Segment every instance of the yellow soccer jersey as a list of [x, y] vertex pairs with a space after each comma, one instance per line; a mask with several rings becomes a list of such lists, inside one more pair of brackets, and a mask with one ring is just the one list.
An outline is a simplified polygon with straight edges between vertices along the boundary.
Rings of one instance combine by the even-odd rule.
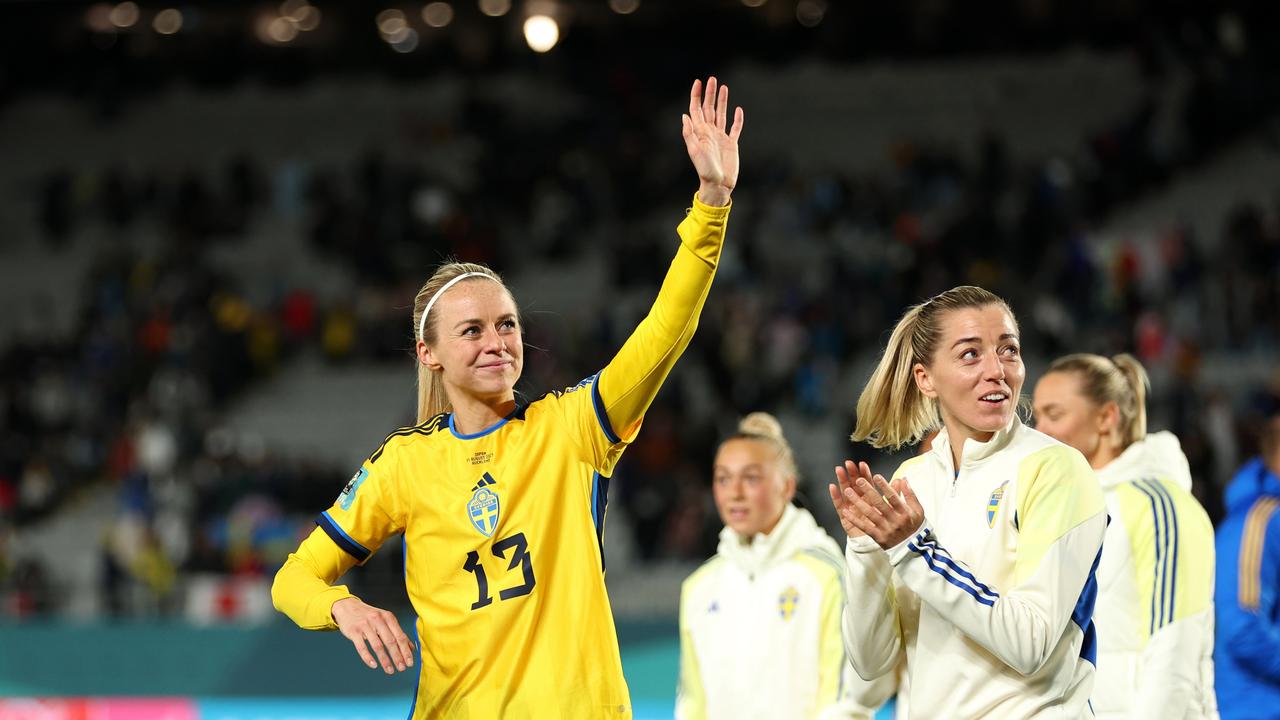
[[421, 662], [412, 718], [630, 718], [631, 710], [603, 575], [602, 540], [608, 480], [623, 449], [639, 430], [642, 416], [694, 332], [719, 260], [729, 208], [708, 207], [696, 201], [678, 231], [682, 241], [651, 311], [604, 370], [571, 388], [522, 405], [500, 423], [473, 435], [458, 434], [448, 413], [395, 432], [364, 462], [334, 505], [317, 519], [318, 527], [279, 572], [272, 590], [275, 606], [306, 629], [334, 629], [331, 606], [351, 593], [331, 584], [356, 562], [364, 562], [391, 534], [405, 534], [407, 592], [416, 612]]
[[623, 447], [602, 413], [595, 376], [566, 391], [544, 396], [486, 431], [471, 435], [457, 434], [448, 414], [396, 432], [365, 462], [335, 505], [319, 517], [317, 523], [336, 544], [361, 562], [391, 534], [404, 532], [408, 593], [419, 618], [416, 628], [422, 650], [417, 703], [432, 710], [426, 716], [452, 718], [628, 717], [629, 701], [604, 581], [601, 542], [609, 474]]

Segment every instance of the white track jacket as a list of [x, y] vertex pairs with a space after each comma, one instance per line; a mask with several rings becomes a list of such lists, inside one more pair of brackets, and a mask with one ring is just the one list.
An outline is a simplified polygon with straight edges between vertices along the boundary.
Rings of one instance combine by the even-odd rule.
[[929, 452], [904, 462], [893, 477], [906, 477], [924, 507], [925, 523], [913, 536], [885, 552], [868, 537], [849, 538], [846, 549], [848, 602], [844, 625], [846, 649], [859, 676], [876, 679], [896, 668], [905, 651], [908, 694], [905, 702], [910, 718], [1089, 718], [1088, 702], [1094, 682], [1096, 639], [1092, 619], [1097, 588], [1095, 577], [1107, 523], [1104, 499], [1096, 476], [1079, 452], [1025, 426], [1016, 418], [987, 442], [966, 441], [959, 470], [954, 469], [947, 433], [941, 432]]
[[730, 528], [723, 529], [717, 553], [683, 582], [680, 615], [681, 657], [676, 717], [682, 720], [768, 720], [820, 718], [824, 720], [866, 718], [893, 693], [892, 675], [869, 684], [856, 676], [846, 658], [841, 636], [841, 624], [845, 603], [842, 561], [838, 544], [817, 524], [809, 512], [789, 505], [770, 535], [758, 534], [747, 544]]
[[1098, 678], [1093, 695], [1093, 706], [1099, 719], [1192, 720], [1217, 717], [1213, 676], [1214, 588], [1214, 529], [1207, 515], [1190, 491], [1192, 477], [1176, 436], [1161, 431], [1129, 446], [1121, 455], [1098, 472], [1111, 518], [1098, 571], [1099, 593], [1096, 616], [1099, 637]]

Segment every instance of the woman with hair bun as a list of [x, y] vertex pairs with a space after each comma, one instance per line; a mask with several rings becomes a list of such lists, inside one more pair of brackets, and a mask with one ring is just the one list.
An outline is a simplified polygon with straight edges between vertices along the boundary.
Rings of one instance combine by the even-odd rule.
[[1109, 358], [1092, 354], [1073, 354], [1055, 360], [1034, 388], [1036, 428], [1081, 451], [1100, 479], [1111, 519], [1098, 572], [1099, 588], [1096, 617], [1099, 628], [1098, 675], [1092, 702], [1098, 718], [1217, 718], [1213, 661], [1214, 611], [1214, 531], [1208, 516], [1191, 492], [1192, 477], [1177, 437], [1168, 432], [1147, 434], [1145, 404], [1148, 376], [1138, 360], [1126, 353]]
[[681, 657], [676, 717], [685, 720], [728, 718], [864, 718], [892, 692], [891, 677], [874, 685], [860, 681], [853, 673], [842, 646], [840, 623], [845, 603], [839, 547], [806, 510], [792, 505], [798, 474], [792, 451], [779, 422], [770, 414], [755, 411], [741, 420], [736, 433], [722, 442], [716, 456], [713, 475], [713, 498], [724, 524], [717, 553], [683, 582], [680, 613]]

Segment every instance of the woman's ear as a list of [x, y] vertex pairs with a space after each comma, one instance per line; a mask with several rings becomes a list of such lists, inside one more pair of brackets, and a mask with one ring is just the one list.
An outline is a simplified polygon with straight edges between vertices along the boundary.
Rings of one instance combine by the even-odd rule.
[[937, 398], [938, 394], [933, 385], [931, 377], [926, 367], [921, 363], [916, 363], [912, 369], [913, 377], [918, 389], [927, 397], [933, 399]]
[[1120, 427], [1120, 411], [1117, 403], [1112, 400], [1102, 405], [1097, 416], [1098, 430], [1099, 434], [1112, 439], [1118, 441], [1118, 434]]
[[436, 371], [442, 367], [431, 348], [422, 340], [417, 340], [415, 349], [418, 361], [421, 365], [425, 365], [429, 370]]
[[790, 503], [794, 498], [796, 494], [797, 484], [797, 480], [795, 476], [791, 476], [784, 479], [784, 495], [786, 502]]

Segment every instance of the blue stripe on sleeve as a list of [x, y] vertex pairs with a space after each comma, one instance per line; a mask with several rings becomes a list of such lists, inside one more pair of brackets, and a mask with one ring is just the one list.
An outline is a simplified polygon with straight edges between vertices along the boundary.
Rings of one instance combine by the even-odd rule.
[[1134, 486], [1147, 497], [1150, 503], [1153, 516], [1155, 555], [1153, 571], [1152, 589], [1151, 616], [1149, 634], [1153, 634], [1158, 627], [1164, 623], [1157, 624], [1160, 614], [1157, 610], [1157, 598], [1160, 597], [1160, 607], [1162, 612], [1164, 605], [1163, 598], [1159, 596], [1163, 585], [1161, 581], [1162, 563], [1165, 553], [1161, 537], [1161, 522], [1162, 516], [1158, 509], [1155, 497], [1146, 487], [1134, 482]]
[[949, 574], [946, 569], [936, 564], [932, 553], [926, 548], [921, 548], [913, 542], [907, 546], [913, 551], [918, 553], [923, 558], [930, 569], [942, 576], [948, 582], [970, 594], [977, 602], [989, 606], [994, 606], [994, 601], [980, 594], [977, 590]]
[[603, 432], [608, 440], [613, 444], [617, 444], [621, 442], [620, 437], [616, 435], [606, 412], [603, 400], [600, 394], [598, 386], [600, 373], [597, 373], [591, 380], [591, 388], [592, 400], [597, 419]]
[[1166, 538], [1172, 537], [1168, 561], [1166, 565], [1166, 584], [1168, 588], [1168, 603], [1165, 614], [1165, 624], [1173, 623], [1174, 619], [1176, 592], [1176, 582], [1179, 538], [1176, 507], [1172, 496], [1164, 485], [1153, 479], [1143, 480], [1160, 497], [1162, 505], [1167, 508]]
[[1163, 530], [1163, 540], [1164, 554], [1161, 560], [1162, 572], [1160, 610], [1160, 623], [1158, 627], [1162, 627], [1168, 623], [1167, 611], [1168, 595], [1172, 593], [1169, 585], [1170, 575], [1171, 547], [1169, 511], [1159, 493], [1153, 491], [1159, 505], [1162, 518]]
[[349, 536], [326, 511], [316, 518], [316, 523], [338, 546], [357, 560], [362, 563], [373, 553]]
[[936, 539], [929, 531], [916, 536], [916, 543], [921, 547], [933, 550], [936, 555], [937, 559], [949, 567], [956, 573], [971, 582], [976, 589], [993, 599], [998, 599], [999, 595], [983, 583], [977, 580], [975, 576], [953, 560], [948, 552], [938, 544]]

